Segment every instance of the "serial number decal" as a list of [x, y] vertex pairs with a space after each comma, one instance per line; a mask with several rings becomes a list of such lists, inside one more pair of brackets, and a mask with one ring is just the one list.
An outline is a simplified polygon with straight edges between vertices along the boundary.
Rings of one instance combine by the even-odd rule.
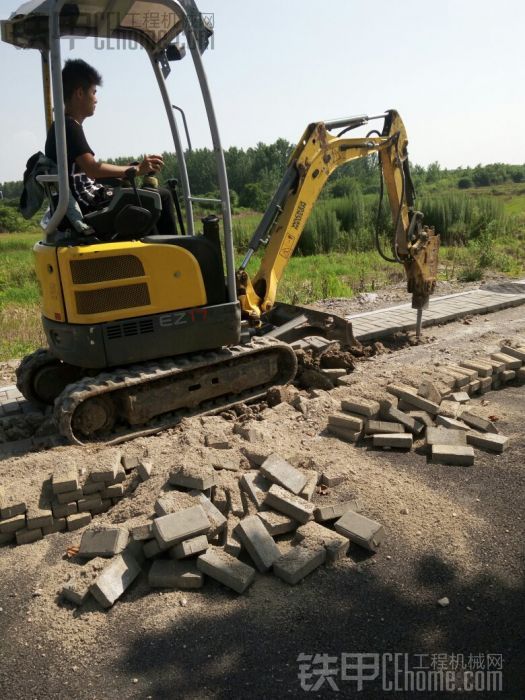
[[293, 220], [292, 227], [297, 230], [299, 229], [301, 222], [303, 218], [306, 207], [306, 202], [301, 201], [298, 206], [296, 213]]
[[160, 326], [164, 328], [184, 325], [195, 322], [207, 321], [208, 309], [192, 309], [186, 311], [174, 312], [160, 316], [159, 321]]

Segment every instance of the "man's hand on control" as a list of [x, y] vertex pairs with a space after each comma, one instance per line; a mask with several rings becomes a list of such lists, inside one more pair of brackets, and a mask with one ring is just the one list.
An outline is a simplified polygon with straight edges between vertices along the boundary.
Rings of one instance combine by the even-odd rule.
[[159, 172], [162, 168], [164, 164], [162, 156], [158, 155], [149, 155], [144, 157], [138, 168], [138, 174], [142, 176], [152, 172]]

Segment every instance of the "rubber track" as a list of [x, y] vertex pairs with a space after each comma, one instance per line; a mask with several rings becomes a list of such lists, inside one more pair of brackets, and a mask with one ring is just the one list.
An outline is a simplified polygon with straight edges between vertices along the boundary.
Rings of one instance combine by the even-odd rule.
[[69, 385], [55, 401], [54, 417], [59, 433], [75, 444], [86, 444], [74, 433], [72, 422], [75, 411], [81, 403], [91, 398], [115, 391], [120, 391], [170, 377], [176, 378], [178, 374], [183, 375], [190, 371], [207, 370], [214, 365], [218, 367], [223, 363], [230, 365], [232, 360], [240, 360], [250, 355], [264, 355], [265, 351], [280, 350], [289, 357], [288, 372], [283, 376], [275, 378], [271, 382], [261, 386], [253, 387], [239, 395], [232, 401], [231, 396], [219, 397], [204, 402], [211, 405], [190, 411], [186, 409], [180, 409], [153, 419], [149, 422], [148, 427], [138, 430], [131, 428], [104, 441], [114, 444], [143, 435], [152, 434], [177, 424], [182, 416], [216, 411], [259, 396], [263, 395], [270, 386], [281, 383], [285, 384], [294, 378], [297, 367], [297, 360], [289, 345], [270, 337], [260, 337], [243, 346], [235, 346], [217, 351], [166, 359], [158, 361], [129, 366], [100, 374], [95, 377], [86, 377], [78, 382]]

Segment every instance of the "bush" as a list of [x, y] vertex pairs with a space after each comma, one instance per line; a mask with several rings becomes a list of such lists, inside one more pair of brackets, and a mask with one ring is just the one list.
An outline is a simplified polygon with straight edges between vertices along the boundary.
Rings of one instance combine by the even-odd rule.
[[26, 221], [19, 212], [15, 208], [4, 203], [0, 202], [0, 233], [12, 233], [28, 231], [30, 228], [34, 228], [34, 224], [30, 221]]
[[471, 179], [467, 177], [462, 177], [458, 182], [458, 188], [461, 189], [467, 189], [472, 188], [473, 184]]

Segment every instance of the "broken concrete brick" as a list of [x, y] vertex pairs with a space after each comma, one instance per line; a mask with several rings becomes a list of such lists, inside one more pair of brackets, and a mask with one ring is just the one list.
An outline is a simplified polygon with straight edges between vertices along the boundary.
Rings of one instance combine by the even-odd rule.
[[153, 533], [157, 541], [162, 549], [168, 549], [182, 541], [199, 535], [208, 533], [211, 527], [210, 522], [202, 506], [197, 504], [197, 506], [156, 518], [153, 522]]
[[239, 482], [235, 480], [235, 483], [228, 483], [225, 487], [228, 497], [230, 510], [233, 515], [241, 517], [244, 515], [244, 507], [242, 501], [241, 493], [239, 487]]
[[265, 504], [270, 507], [285, 514], [301, 523], [305, 523], [312, 518], [315, 508], [314, 504], [292, 494], [281, 487], [273, 484], [266, 496]]
[[149, 572], [148, 579], [149, 586], [153, 588], [174, 588], [184, 590], [196, 589], [203, 587], [203, 575], [196, 567], [195, 563], [190, 561], [157, 560], [153, 562]]
[[184, 466], [170, 474], [169, 484], [195, 490], [205, 491], [216, 485], [217, 481], [217, 476], [215, 471], [212, 467], [202, 466], [196, 466], [192, 467]]
[[481, 449], [497, 453], [501, 453], [509, 446], [509, 438], [499, 434], [487, 433], [482, 434], [473, 432], [468, 432], [466, 435], [466, 439], [468, 444]]
[[32, 529], [25, 529], [17, 530], [15, 534], [16, 538], [17, 545], [29, 544], [37, 541], [43, 539], [43, 533], [41, 528], [34, 528]]
[[443, 397], [441, 393], [438, 389], [435, 383], [429, 380], [423, 380], [419, 385], [417, 392], [419, 396], [432, 402], [439, 405]]
[[454, 392], [450, 394], [449, 399], [456, 402], [461, 403], [467, 403], [470, 401], [470, 397], [468, 393], [464, 391], [460, 392]]
[[305, 474], [291, 465], [285, 460], [277, 454], [273, 453], [261, 465], [260, 470], [264, 477], [269, 481], [277, 484], [297, 495], [303, 489], [307, 482], [307, 478]]
[[[473, 360], [466, 360], [460, 362], [460, 366], [469, 369], [473, 370], [481, 377], [485, 377], [492, 376], [493, 372], [493, 369], [491, 364], [482, 360], [471, 359]], [[472, 377], [471, 380], [476, 378], [477, 377]]]
[[134, 455], [130, 456], [122, 455], [120, 460], [123, 467], [126, 472], [130, 472], [138, 467], [141, 462], [141, 457], [138, 455]]
[[59, 518], [53, 518], [52, 524], [48, 526], [42, 528], [42, 532], [44, 537], [59, 532], [65, 532], [67, 529], [67, 524], [66, 517]]
[[95, 493], [86, 498], [79, 499], [78, 504], [78, 512], [81, 513], [90, 512], [91, 510], [101, 506], [102, 502], [100, 493]]
[[312, 521], [299, 527], [296, 533], [295, 539], [309, 547], [316, 545], [320, 545], [324, 547], [326, 551], [326, 562], [332, 563], [346, 556], [349, 548], [350, 542], [348, 538], [336, 533], [315, 521]]
[[170, 551], [170, 556], [175, 559], [181, 559], [192, 556], [201, 554], [207, 550], [209, 545], [208, 539], [206, 535], [201, 535], [186, 540], [176, 545]]
[[59, 504], [64, 504], [68, 503], [75, 502], [84, 497], [83, 489], [78, 489], [70, 492], [58, 493], [55, 497]]
[[241, 447], [241, 452], [247, 459], [250, 463], [258, 467], [264, 462], [268, 455], [267, 451], [263, 452], [249, 448], [245, 447]]
[[92, 518], [91, 513], [88, 512], [86, 513], [73, 514], [66, 517], [68, 531], [74, 531], [83, 527], [87, 525], [91, 522]]
[[272, 566], [275, 560], [281, 556], [281, 552], [266, 528], [258, 516], [249, 516], [241, 520], [235, 529], [235, 533], [249, 554], [257, 569], [261, 572], [268, 571]]
[[102, 557], [107, 558], [121, 553], [126, 547], [128, 543], [129, 535], [128, 531], [124, 528], [113, 527], [109, 528], [94, 528], [84, 531], [81, 540], [79, 551], [79, 556], [86, 558]]
[[78, 490], [80, 486], [78, 478], [78, 474], [76, 468], [67, 468], [65, 469], [57, 470], [52, 476], [52, 490], [53, 494], [68, 492]]
[[240, 484], [244, 490], [250, 497], [257, 506], [259, 510], [264, 503], [267, 494], [272, 484], [258, 471], [251, 471], [244, 473], [240, 480]]
[[96, 459], [96, 466], [92, 468], [89, 479], [94, 482], [111, 482], [115, 480], [120, 470], [121, 462], [121, 452], [119, 449], [109, 448], [109, 449], [99, 452]]
[[101, 558], [97, 558], [90, 561], [83, 566], [76, 569], [75, 572], [62, 588], [61, 593], [62, 597], [72, 603], [78, 606], [82, 605], [85, 601], [89, 594], [91, 586], [107, 564], [107, 561]]
[[412, 449], [413, 437], [411, 433], [393, 433], [381, 434], [377, 433], [373, 435], [373, 445], [376, 447], [389, 447], [401, 449]]
[[25, 514], [27, 507], [26, 503], [13, 494], [4, 493], [3, 504], [0, 509], [0, 518], [3, 520], [10, 519], [16, 516]]
[[270, 510], [262, 511], [257, 514], [267, 531], [273, 537], [293, 531], [298, 527], [298, 522], [286, 515]]
[[387, 391], [415, 408], [426, 411], [433, 416], [439, 412], [439, 404], [436, 403], [415, 394], [415, 390], [411, 386], [400, 384], [391, 384], [386, 387]]
[[490, 357], [494, 360], [504, 363], [506, 370], [516, 370], [522, 367], [522, 361], [514, 356], [509, 355], [499, 352], [501, 353], [492, 353]]
[[525, 348], [515, 348], [505, 344], [501, 346], [501, 352], [505, 355], [513, 357], [519, 359], [522, 363], [525, 362]]
[[204, 494], [198, 491], [191, 491], [190, 494], [204, 510], [207, 517], [210, 523], [210, 529], [208, 533], [208, 537], [213, 537], [219, 533], [225, 528], [227, 520], [226, 518]]
[[327, 429], [330, 434], [345, 442], [354, 443], [360, 438], [362, 432], [356, 432], [334, 425], [328, 424]]
[[516, 371], [514, 370], [505, 370], [500, 374], [501, 380], [503, 383], [507, 383], [514, 380], [516, 377]]
[[153, 465], [151, 461], [142, 460], [137, 467], [137, 472], [142, 482], [147, 481], [151, 476], [153, 469]]
[[41, 509], [36, 507], [30, 506], [26, 513], [26, 525], [28, 530], [37, 529], [51, 525], [53, 518], [53, 514], [51, 510], [45, 509]]
[[106, 487], [100, 494], [102, 499], [115, 498], [121, 498], [124, 494], [124, 489], [122, 484], [114, 484]]
[[313, 496], [315, 492], [316, 487], [319, 481], [319, 476], [317, 472], [313, 470], [307, 470], [303, 472], [307, 478], [307, 482], [301, 491], [298, 495], [299, 495], [306, 500], [311, 501]]
[[151, 559], [163, 553], [164, 549], [160, 547], [156, 539], [153, 539], [146, 542], [143, 546], [143, 551], [144, 555], [147, 559]]
[[356, 432], [358, 433], [362, 431], [365, 423], [364, 417], [349, 415], [351, 414], [336, 413], [328, 416], [328, 424], [329, 428], [333, 426], [344, 429], [350, 432]]
[[383, 526], [371, 519], [353, 511], [349, 510], [334, 524], [335, 530], [346, 537], [351, 541], [364, 548], [374, 552], [378, 549], [384, 539], [385, 535]]
[[368, 399], [355, 397], [347, 397], [341, 401], [341, 410], [361, 415], [368, 418], [375, 418], [380, 410], [380, 406], [379, 402]]
[[449, 417], [447, 418], [457, 419], [461, 415], [465, 408], [459, 403], [455, 401], [446, 399], [441, 402], [439, 409], [439, 415]]
[[404, 426], [397, 422], [370, 420], [366, 423], [365, 433], [368, 435], [372, 435], [377, 433], [381, 434], [392, 433], [405, 433]]
[[153, 538], [152, 523], [150, 522], [142, 525], [135, 526], [131, 529], [130, 534], [131, 538], [136, 541], [146, 541]]
[[169, 491], [159, 496], [154, 505], [154, 512], [159, 517], [191, 507], [194, 505], [194, 501], [188, 492], [174, 491]]
[[452, 465], [471, 466], [474, 462], [474, 452], [472, 447], [468, 446], [441, 445], [435, 444], [432, 447], [432, 462], [448, 465]]
[[320, 483], [321, 483], [330, 488], [334, 487], [342, 483], [346, 480], [347, 476], [343, 467], [339, 465], [331, 464], [323, 468], [323, 471], [320, 478]]
[[26, 519], [25, 514], [20, 514], [12, 517], [4, 519], [0, 521], [0, 534], [11, 534], [26, 527]]
[[464, 411], [461, 415], [462, 421], [472, 428], [481, 432], [499, 433], [499, 432], [496, 426], [490, 421], [469, 411]]
[[360, 504], [356, 499], [344, 502], [335, 504], [331, 504], [317, 507], [314, 513], [316, 522], [325, 522], [341, 518], [349, 509], [355, 512], [358, 512], [362, 509]]
[[274, 563], [273, 571], [275, 575], [290, 585], [294, 585], [311, 573], [325, 562], [326, 558], [326, 551], [325, 547], [321, 545], [307, 546], [301, 544], [293, 548]]
[[467, 431], [469, 430], [469, 426], [465, 423], [459, 420], [438, 415], [436, 418], [437, 425], [445, 428], [452, 429]]
[[233, 432], [240, 435], [243, 439], [251, 443], [258, 442], [263, 442], [267, 439], [267, 435], [259, 428], [253, 426], [247, 425], [242, 425], [236, 422]]
[[443, 426], [432, 428], [427, 428], [426, 435], [426, 445], [431, 446], [435, 444], [442, 445], [467, 445], [466, 434], [465, 430], [453, 429], [447, 428]]
[[124, 552], [116, 557], [104, 568], [90, 588], [91, 593], [103, 608], [110, 608], [122, 595], [139, 574], [141, 570], [139, 565], [129, 552]]
[[82, 491], [84, 496], [89, 496], [98, 493], [102, 492], [106, 487], [105, 482], [93, 482], [89, 478], [83, 486]]
[[[432, 417], [425, 411], [414, 410], [410, 410], [409, 414], [418, 424], [424, 428], [426, 427], [430, 427], [434, 426], [434, 421]], [[415, 434], [420, 434], [419, 432]]]
[[233, 557], [222, 550], [214, 548], [209, 548], [206, 553], [199, 556], [197, 560], [197, 568], [203, 573], [218, 581], [224, 585], [232, 589], [238, 593], [242, 593], [249, 587], [256, 577], [256, 573], [255, 569]]
[[[423, 431], [424, 427], [423, 423], [418, 421], [412, 416], [396, 408], [392, 407], [381, 414], [387, 421], [401, 424], [408, 431], [418, 436]], [[427, 415], [426, 412], [421, 412]]]

